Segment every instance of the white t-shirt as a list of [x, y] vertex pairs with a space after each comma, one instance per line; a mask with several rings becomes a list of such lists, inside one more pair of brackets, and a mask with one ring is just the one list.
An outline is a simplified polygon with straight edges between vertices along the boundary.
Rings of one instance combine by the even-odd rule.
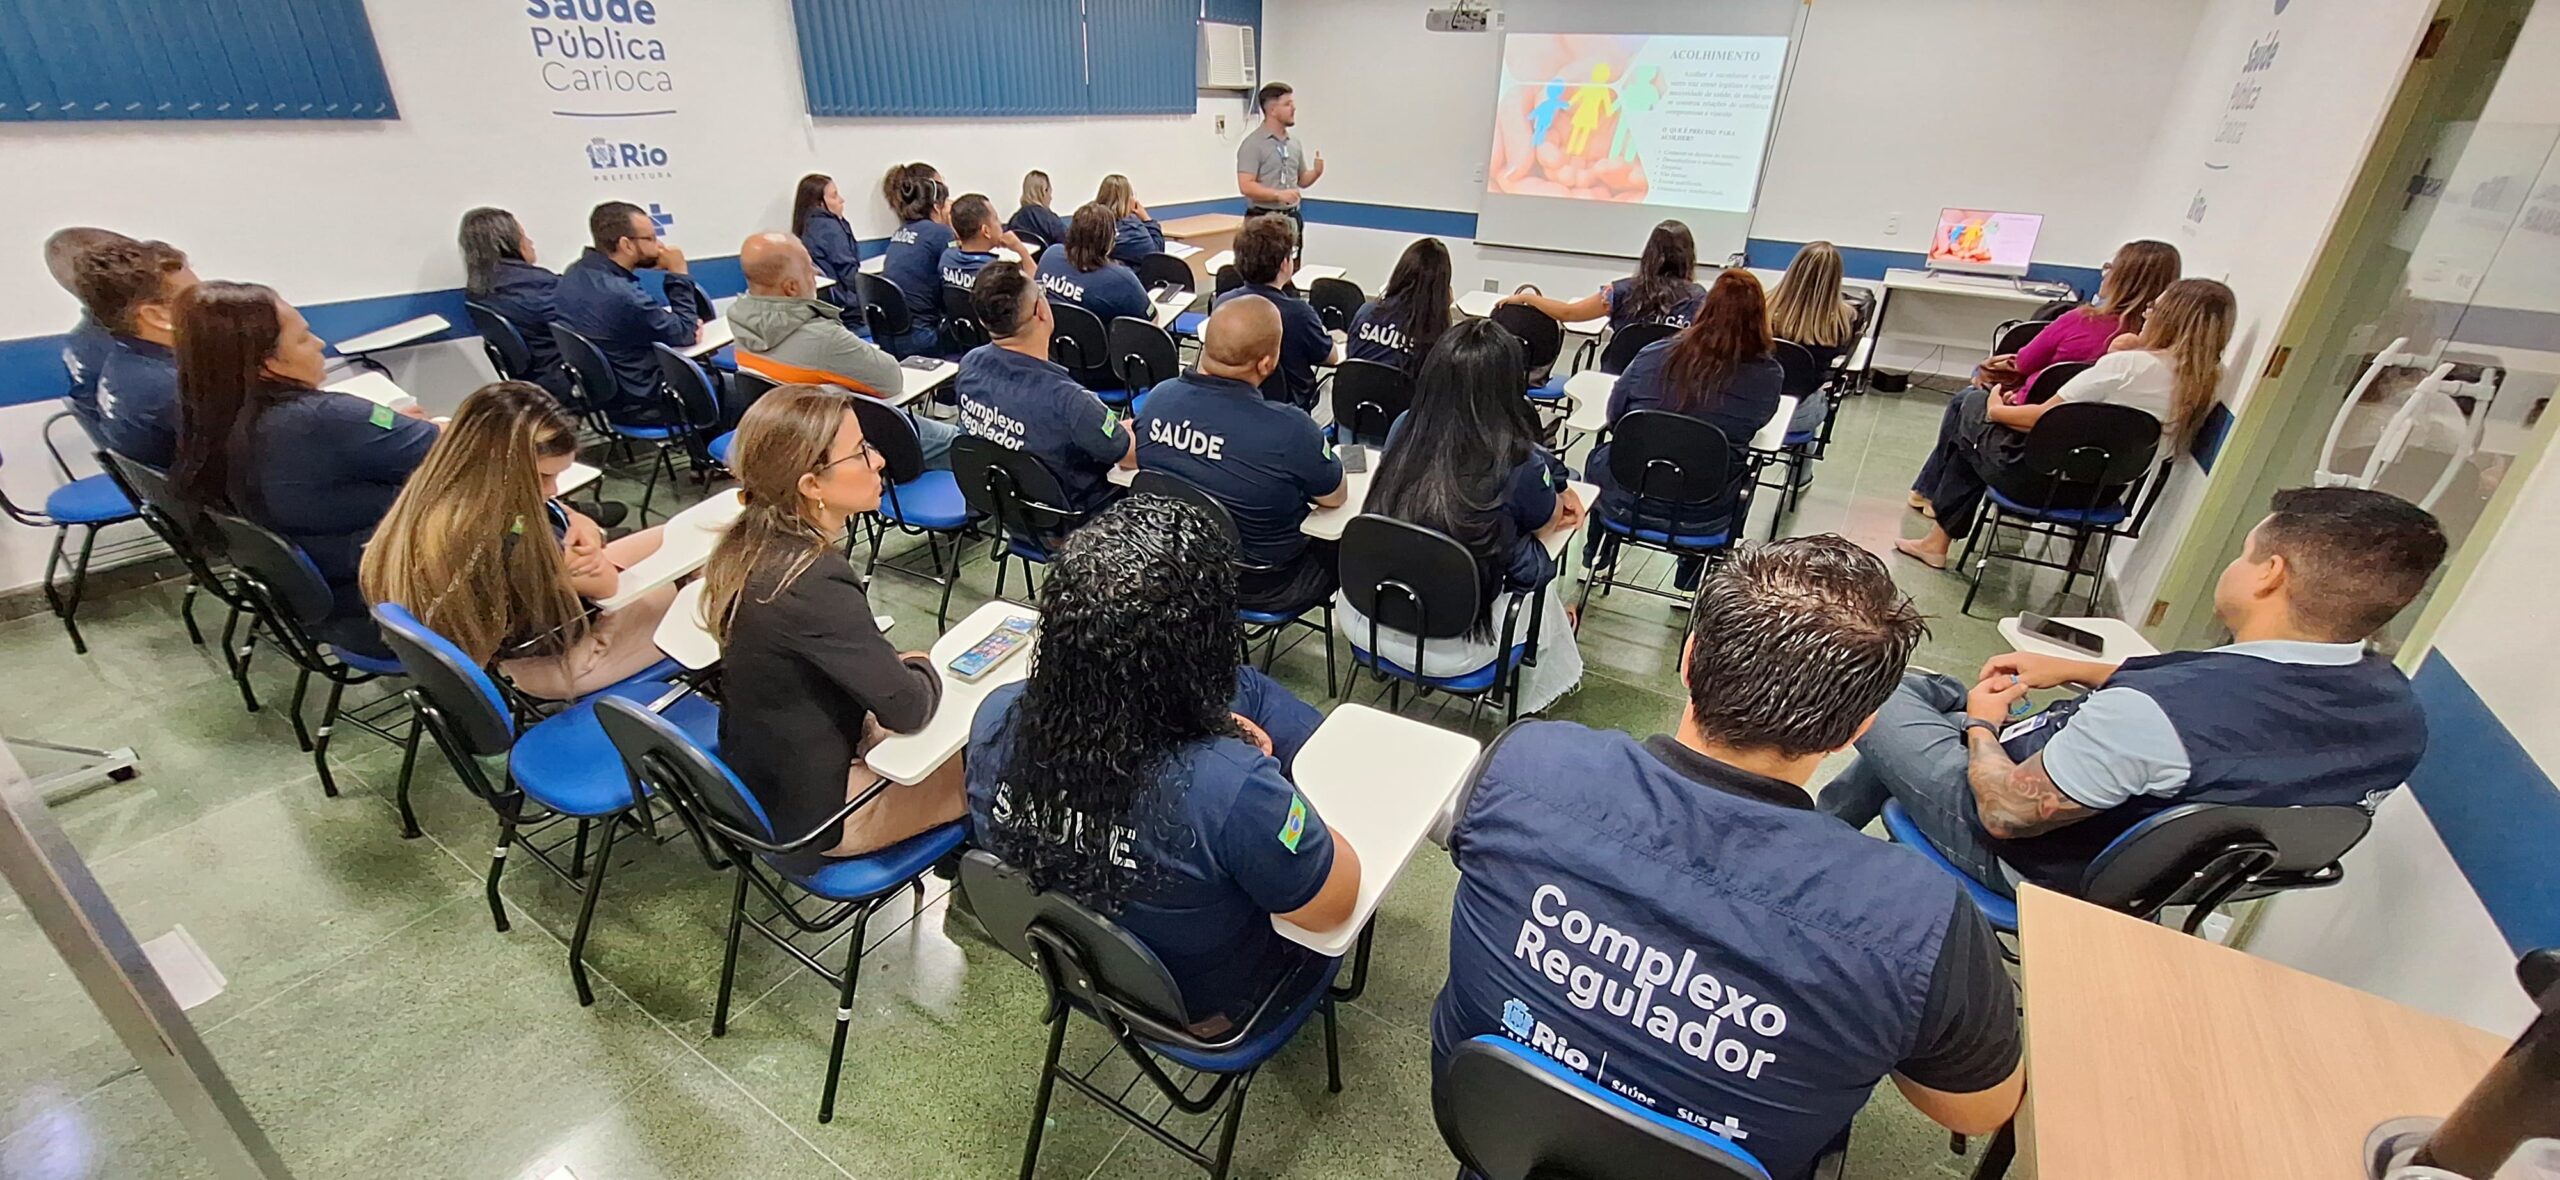
[[2067, 383], [2052, 397], [2054, 402], [2102, 403], [2127, 406], [2147, 412], [2162, 422], [2164, 436], [2175, 436], [2180, 424], [2174, 420], [2175, 375], [2170, 365], [2155, 353], [2132, 348], [2107, 355]]

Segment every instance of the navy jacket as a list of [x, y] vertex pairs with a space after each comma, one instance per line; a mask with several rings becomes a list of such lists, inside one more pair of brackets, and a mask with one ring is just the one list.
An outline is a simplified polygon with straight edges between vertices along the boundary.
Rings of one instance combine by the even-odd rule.
[[69, 382], [65, 397], [66, 405], [93, 439], [102, 443], [97, 388], [103, 366], [114, 349], [114, 339], [107, 329], [84, 311], [74, 328], [64, 336], [61, 355]]
[[1044, 245], [1061, 245], [1070, 230], [1066, 219], [1047, 206], [1039, 205], [1025, 205], [1014, 213], [1006, 224], [1007, 229], [1017, 234], [1027, 234], [1038, 237]]
[[559, 317], [555, 300], [560, 277], [533, 263], [501, 259], [492, 278], [492, 292], [475, 299], [496, 311], [519, 331], [532, 357], [535, 371], [533, 379], [556, 397], [566, 396], [573, 383], [562, 362], [550, 325]]
[[707, 300], [688, 276], [671, 273], [664, 275], [668, 306], [657, 305], [636, 276], [590, 246], [560, 277], [555, 297], [557, 318], [596, 345], [610, 363], [619, 385], [616, 396], [600, 408], [615, 422], [664, 425], [669, 411], [657, 393], [662, 378], [653, 347], [658, 342], [681, 348], [696, 341], [700, 322], [714, 315]]
[[1116, 227], [1115, 242], [1110, 256], [1115, 259], [1133, 265], [1142, 257], [1163, 252], [1165, 239], [1160, 224], [1152, 219], [1142, 219], [1133, 215], [1121, 218]]
[[1316, 367], [1330, 358], [1334, 343], [1317, 310], [1296, 292], [1248, 283], [1215, 298], [1213, 309], [1238, 298], [1255, 297], [1267, 299], [1279, 309], [1284, 328], [1279, 365], [1262, 386], [1265, 397], [1311, 411], [1317, 400]]
[[119, 337], [98, 375], [99, 440], [110, 452], [164, 471], [174, 462], [180, 419], [180, 403], [176, 362], [172, 349], [139, 338]]
[[855, 276], [861, 271], [859, 249], [848, 222], [844, 218], [820, 208], [812, 210], [800, 236], [810, 254], [818, 272], [832, 280], [834, 284], [819, 295], [840, 306], [851, 307], [855, 305]]
[[[1776, 412], [1782, 393], [1783, 371], [1772, 357], [1760, 357], [1740, 363], [1708, 406], [1686, 412], [1721, 429], [1728, 441], [1730, 474], [1736, 488], [1749, 476], [1749, 442]], [[1641, 350], [1613, 386], [1606, 419], [1613, 430], [1624, 415], [1641, 410], [1663, 410], [1672, 399], [1665, 371], [1677, 337], [1656, 342]], [[1601, 488], [1601, 510], [1613, 519], [1632, 520], [1633, 494], [1618, 489], [1608, 463], [1614, 440], [1595, 449], [1586, 465], [1590, 478]], [[1706, 532], [1722, 526], [1732, 507], [1728, 504], [1673, 523]]]

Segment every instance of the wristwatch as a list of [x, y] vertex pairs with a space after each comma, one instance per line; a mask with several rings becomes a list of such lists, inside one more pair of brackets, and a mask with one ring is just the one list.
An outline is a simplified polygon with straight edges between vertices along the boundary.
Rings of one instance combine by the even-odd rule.
[[1967, 717], [1963, 727], [1968, 737], [1971, 730], [1978, 728], [1989, 732], [1997, 741], [2002, 727], [1994, 723], [1975, 717]]

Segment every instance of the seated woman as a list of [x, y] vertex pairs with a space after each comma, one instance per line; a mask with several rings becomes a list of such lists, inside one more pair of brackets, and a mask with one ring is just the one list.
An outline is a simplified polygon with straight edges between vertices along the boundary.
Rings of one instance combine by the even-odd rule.
[[2173, 244], [2139, 239], [2121, 246], [2105, 269], [2097, 302], [2064, 312], [2015, 355], [1990, 357], [1981, 365], [1972, 386], [1948, 402], [1940, 427], [1938, 448], [1913, 482], [1910, 505], [1925, 512], [1931, 511], [1928, 493], [1939, 481], [1938, 456], [1957, 433], [1965, 405], [1980, 389], [2012, 405], [2021, 403], [2029, 386], [2044, 369], [2055, 363], [2093, 363], [2105, 355], [2118, 337], [2143, 331], [2148, 311], [2162, 292], [2179, 279], [2183, 262]]
[[1054, 299], [1084, 308], [1108, 325], [1115, 318], [1124, 316], [1152, 321], [1154, 310], [1143, 284], [1129, 266], [1112, 258], [1114, 219], [1108, 208], [1095, 201], [1077, 209], [1062, 238], [1040, 253], [1037, 276], [1039, 284]]
[[[860, 759], [887, 732], [914, 733], [933, 718], [942, 684], [926, 653], [899, 653], [879, 631], [859, 577], [843, 555], [840, 539], [850, 518], [878, 508], [882, 493], [882, 457], [862, 435], [848, 393], [823, 386], [781, 385], [758, 400], [743, 417], [729, 465], [740, 481], [744, 512], [719, 540], [704, 569], [703, 615], [722, 652], [721, 753], [786, 841], [809, 831], [883, 780]], [[961, 817], [965, 809], [957, 762], [917, 785], [891, 785], [850, 815], [804, 862], [875, 851]]]
[[2115, 349], [2065, 385], [2050, 400], [2034, 405], [2011, 405], [1976, 390], [1967, 392], [1963, 416], [1954, 437], [1942, 443], [1929, 462], [1938, 479], [1928, 492], [1936, 521], [1922, 538], [1896, 541], [1896, 550], [1942, 570], [1953, 541], [1968, 535], [1987, 488], [2015, 469], [2030, 429], [2055, 406], [2071, 403], [2104, 403], [2136, 407], [2162, 422], [2162, 454], [2177, 454], [2200, 425], [2221, 378], [2221, 360], [2233, 330], [2237, 302], [2228, 286], [2210, 279], [2183, 279], [2171, 285], [2150, 305], [2141, 334], [2120, 338]]
[[1568, 325], [1606, 315], [1610, 332], [1638, 324], [1659, 323], [1685, 328], [1695, 319], [1709, 292], [1695, 280], [1697, 253], [1693, 234], [1683, 222], [1667, 219], [1652, 228], [1632, 276], [1616, 280], [1591, 295], [1567, 302], [1524, 291], [1506, 297], [1500, 303], [1528, 305]]
[[972, 840], [1025, 872], [1036, 887], [1059, 889], [1114, 919], [1158, 956], [1180, 989], [1189, 1022], [1206, 1036], [1226, 1031], [1283, 977], [1327, 962], [1273, 931], [1271, 914], [1315, 930], [1347, 921], [1359, 889], [1360, 859], [1289, 781], [1293, 758], [1322, 720], [1318, 712], [1251, 667], [1239, 668], [1233, 546], [1199, 510], [1163, 496], [1136, 496], [1117, 505], [1072, 535], [1060, 550], [1042, 587], [1037, 659], [1027, 681], [996, 689], [977, 713], [968, 752]]
[[573, 379], [561, 360], [550, 326], [557, 317], [553, 299], [559, 277], [538, 264], [534, 243], [511, 212], [493, 207], [477, 207], [464, 214], [459, 233], [459, 245], [466, 269], [466, 292], [472, 300], [489, 306], [515, 328], [531, 355], [533, 372], [526, 376], [557, 398], [567, 399], [571, 395]]
[[[501, 672], [530, 696], [571, 701], [636, 675], [662, 659], [652, 635], [677, 593], [671, 585], [616, 610], [602, 612], [592, 604], [616, 595], [621, 572], [657, 550], [662, 533], [654, 527], [608, 543], [597, 523], [559, 503], [557, 480], [578, 457], [577, 427], [541, 389], [523, 382], [500, 381], [469, 394], [386, 515], [361, 561], [361, 584], [370, 602], [405, 604], [428, 626], [483, 664], [496, 659]], [[555, 543], [525, 543], [547, 532]]]
[[[1783, 371], [1774, 359], [1765, 298], [1759, 280], [1747, 270], [1729, 268], [1718, 276], [1697, 318], [1677, 335], [1650, 345], [1638, 353], [1615, 383], [1605, 415], [1612, 432], [1626, 414], [1641, 410], [1667, 410], [1716, 425], [1727, 439], [1733, 490], [1750, 478], [1749, 441], [1776, 414], [1783, 386]], [[1617, 488], [1609, 468], [1613, 442], [1595, 447], [1588, 461], [1588, 476], [1601, 488], [1599, 512], [1610, 519], [1631, 520], [1636, 505], [1633, 490]], [[1730, 489], [1721, 500], [1671, 524], [1678, 533], [1738, 532], [1743, 522], [1731, 519], [1734, 499]], [[1684, 557], [1676, 569], [1675, 586], [1693, 590], [1702, 562]], [[1595, 533], [1584, 554], [1590, 564], [1604, 534]]]
[[1050, 177], [1045, 171], [1031, 170], [1023, 178], [1017, 211], [1006, 221], [1006, 228], [1017, 235], [1036, 239], [1043, 244], [1054, 245], [1064, 241], [1069, 231], [1068, 221], [1051, 208], [1052, 194]]
[[[1538, 444], [1538, 426], [1531, 406], [1516, 387], [1522, 359], [1519, 340], [1488, 320], [1471, 320], [1449, 329], [1423, 363], [1412, 409], [1394, 422], [1366, 502], [1366, 511], [1435, 530], [1461, 542], [1477, 561], [1481, 613], [1477, 630], [1462, 638], [1418, 645], [1411, 634], [1380, 627], [1372, 640], [1370, 621], [1342, 598], [1336, 602], [1338, 625], [1353, 642], [1406, 668], [1415, 668], [1415, 648], [1422, 646], [1421, 674], [1455, 677], [1495, 661], [1501, 623], [1514, 598], [1549, 584], [1557, 571], [1542, 536], [1580, 528], [1586, 508], [1567, 485], [1571, 474], [1557, 457]], [[1536, 663], [1522, 671], [1522, 712], [1540, 712], [1578, 684], [1583, 667], [1562, 592], [1550, 589], [1538, 620]], [[1531, 619], [1524, 607], [1513, 642], [1526, 643]]]
[[421, 464], [440, 432], [415, 408], [397, 412], [357, 396], [320, 390], [326, 375], [325, 346], [298, 311], [265, 286], [212, 280], [198, 285], [179, 300], [175, 329], [182, 418], [171, 482], [188, 502], [239, 514], [301, 547], [332, 590], [333, 608], [317, 633], [327, 641], [384, 659], [390, 656], [368, 616], [358, 577], [360, 553], [413, 471]]
[[1105, 177], [1099, 187], [1096, 201], [1106, 207], [1115, 218], [1115, 241], [1110, 256], [1132, 266], [1141, 258], [1164, 251], [1165, 239], [1160, 225], [1136, 197], [1127, 178], [1117, 173]]
[[[1843, 262], [1836, 248], [1827, 241], [1815, 241], [1802, 246], [1769, 298], [1770, 327], [1775, 338], [1801, 345], [1811, 355], [1817, 372], [1827, 374], [1832, 364], [1851, 345], [1857, 322], [1856, 310], [1842, 295]], [[1790, 434], [1819, 430], [1828, 413], [1829, 396], [1818, 389], [1801, 399], [1787, 428]]]
[[883, 178], [883, 197], [900, 224], [884, 250], [882, 275], [898, 286], [910, 313], [911, 327], [907, 334], [874, 342], [898, 358], [941, 354], [942, 292], [940, 262], [943, 251], [957, 239], [950, 225], [951, 192], [936, 169], [929, 164], [918, 162], [892, 166]]
[[1452, 262], [1446, 246], [1439, 239], [1427, 237], [1412, 242], [1401, 255], [1382, 293], [1359, 308], [1348, 330], [1347, 357], [1393, 365], [1412, 374], [1449, 328], [1452, 309]]
[[796, 185], [791, 215], [791, 233], [804, 244], [818, 273], [832, 282], [820, 295], [840, 307], [859, 308], [856, 277], [860, 272], [862, 259], [848, 220], [843, 216], [845, 204], [839, 188], [829, 176], [814, 173], [803, 176]]

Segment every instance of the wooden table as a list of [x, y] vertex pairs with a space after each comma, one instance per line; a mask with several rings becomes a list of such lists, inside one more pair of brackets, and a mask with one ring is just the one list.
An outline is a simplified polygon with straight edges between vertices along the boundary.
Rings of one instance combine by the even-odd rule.
[[2351, 1180], [2362, 1175], [2361, 1148], [2368, 1130], [2390, 1117], [2446, 1115], [2508, 1047], [2505, 1039], [2162, 927], [2030, 886], [2019, 890], [2030, 1109], [2020, 1116], [2019, 1149], [2043, 1180]]
[[1475, 739], [1359, 704], [1347, 703], [1337, 706], [1301, 749], [1292, 768], [1292, 781], [1314, 806], [1318, 816], [1354, 849], [1361, 862], [1361, 883], [1352, 913], [1343, 923], [1327, 929], [1311, 930], [1272, 916], [1275, 930], [1288, 939], [1336, 959], [1349, 953], [1386, 893], [1465, 779], [1481, 746]]
[[1236, 232], [1242, 227], [1243, 219], [1239, 214], [1209, 213], [1179, 218], [1160, 224], [1167, 242], [1181, 242], [1197, 249], [1184, 260], [1193, 268], [1196, 290], [1209, 291], [1214, 271], [1203, 266], [1209, 257], [1218, 253], [1231, 250]]

